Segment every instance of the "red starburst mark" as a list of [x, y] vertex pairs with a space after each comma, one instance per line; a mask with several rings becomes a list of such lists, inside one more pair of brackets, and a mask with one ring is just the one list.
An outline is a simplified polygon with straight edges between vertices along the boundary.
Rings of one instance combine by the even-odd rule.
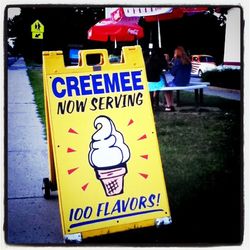
[[141, 155], [141, 157], [147, 160], [148, 160], [148, 155]]
[[142, 136], [137, 139], [139, 140], [143, 140], [147, 138], [147, 135], [145, 134], [143, 135]]
[[82, 190], [85, 191], [87, 188], [89, 184], [90, 183], [87, 183], [82, 186]]
[[128, 126], [129, 126], [134, 123], [133, 119], [130, 119], [129, 124], [128, 122]]
[[67, 149], [67, 153], [71, 153], [76, 151], [76, 150], [68, 147]]
[[76, 168], [69, 169], [68, 172], [69, 175], [73, 173], [73, 172], [79, 168], [80, 167], [76, 167]]
[[68, 131], [68, 133], [78, 134], [79, 133], [74, 130], [75, 129], [70, 128]]
[[147, 179], [148, 178], [148, 174], [143, 173], [139, 173], [143, 178]]

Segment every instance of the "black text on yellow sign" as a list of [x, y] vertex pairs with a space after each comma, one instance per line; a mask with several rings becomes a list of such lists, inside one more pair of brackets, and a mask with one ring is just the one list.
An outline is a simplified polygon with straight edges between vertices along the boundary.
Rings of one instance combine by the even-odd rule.
[[[61, 52], [44, 52], [44, 83], [47, 119], [47, 130], [52, 143], [49, 147], [55, 166], [58, 189], [61, 219], [64, 234], [81, 233], [86, 237], [111, 232], [127, 230], [136, 227], [154, 225], [156, 219], [165, 218], [171, 219], [164, 177], [148, 88], [143, 57], [139, 46], [132, 47], [123, 47], [124, 62], [112, 66], [107, 60], [107, 56], [103, 50], [83, 51], [81, 55], [83, 63], [77, 67], [65, 67], [63, 63], [63, 56]], [[104, 55], [104, 63], [99, 71], [94, 71], [94, 67], [86, 65], [85, 56], [89, 53], [100, 53]]]

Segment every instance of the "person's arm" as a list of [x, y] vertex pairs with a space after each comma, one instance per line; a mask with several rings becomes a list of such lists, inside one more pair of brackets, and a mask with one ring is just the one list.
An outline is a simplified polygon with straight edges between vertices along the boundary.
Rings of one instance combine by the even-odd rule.
[[167, 71], [169, 68], [168, 62], [163, 54], [160, 59], [160, 64], [162, 71]]
[[180, 62], [178, 61], [180, 60], [174, 60], [173, 64], [170, 70], [170, 73], [174, 76], [175, 76], [177, 71], [179, 67]]

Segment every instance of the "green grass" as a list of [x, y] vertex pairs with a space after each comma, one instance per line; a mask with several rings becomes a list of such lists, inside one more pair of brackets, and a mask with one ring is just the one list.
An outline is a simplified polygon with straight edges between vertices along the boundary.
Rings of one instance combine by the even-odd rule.
[[40, 68], [35, 69], [29, 68], [29, 65], [28, 68], [27, 72], [33, 89], [33, 92], [35, 100], [37, 107], [37, 111], [41, 119], [43, 124], [45, 124], [45, 114], [44, 103], [43, 84], [43, 79], [42, 72]]
[[[240, 207], [241, 201], [240, 197], [241, 183], [241, 122], [240, 103], [236, 101], [226, 100], [218, 97], [204, 96], [204, 106], [209, 107], [216, 107], [217, 109], [211, 111], [197, 112], [192, 111], [186, 112], [164, 113], [166, 112], [155, 112], [155, 119], [164, 171], [166, 180], [173, 220], [172, 232], [170, 239], [177, 242], [210, 242], [235, 243], [239, 242], [241, 238], [240, 231]], [[37, 109], [43, 123], [45, 123], [42, 76], [41, 68], [29, 68], [28, 73], [34, 92]], [[193, 93], [186, 92], [181, 94], [181, 104], [184, 106], [194, 105], [194, 98]], [[163, 233], [164, 242], [167, 240]]]
[[[169, 193], [174, 206], [177, 207], [188, 197], [188, 199], [199, 190], [207, 190], [213, 188], [215, 176], [219, 173], [222, 174], [232, 173], [232, 168], [227, 164], [233, 161], [238, 161], [239, 167], [239, 155], [240, 136], [239, 119], [235, 115], [222, 112], [216, 113], [195, 114], [183, 113], [167, 115], [162, 112], [156, 114], [156, 123], [161, 153], [162, 160], [164, 167], [165, 173], [169, 188]], [[181, 186], [186, 188], [181, 188], [181, 192], [178, 191]]]

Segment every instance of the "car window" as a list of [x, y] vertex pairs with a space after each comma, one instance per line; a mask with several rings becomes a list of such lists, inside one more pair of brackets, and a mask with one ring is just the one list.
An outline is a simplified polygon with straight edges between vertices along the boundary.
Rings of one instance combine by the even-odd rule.
[[212, 57], [207, 57], [207, 62], [215, 62], [215, 59]]
[[214, 58], [211, 56], [201, 56], [200, 58], [200, 62], [215, 62]]

